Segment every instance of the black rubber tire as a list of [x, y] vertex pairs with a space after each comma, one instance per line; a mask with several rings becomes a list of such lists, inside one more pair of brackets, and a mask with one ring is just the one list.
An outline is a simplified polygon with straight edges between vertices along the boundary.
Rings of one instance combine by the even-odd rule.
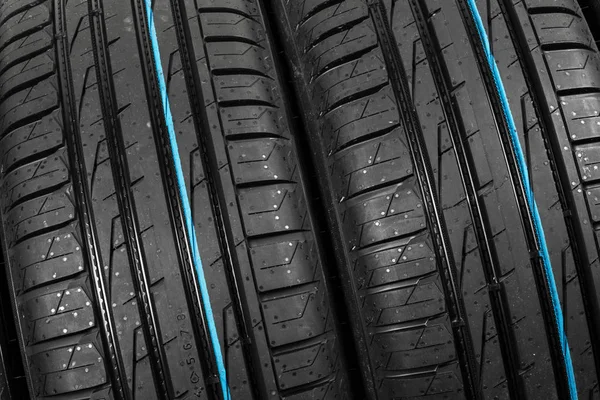
[[[540, 260], [535, 251], [534, 232], [524, 205], [514, 160], [507, 145], [509, 133], [501, 116], [501, 104], [465, 0], [272, 0], [273, 7], [304, 113], [328, 210], [328, 219], [346, 288], [360, 359], [368, 360], [362, 373], [369, 398], [466, 398], [569, 399], [566, 376]], [[600, 104], [600, 55], [575, 0], [477, 0], [516, 122], [543, 223], [563, 311], [580, 398], [600, 398], [598, 391], [600, 316], [597, 297], [600, 290], [597, 226], [599, 220], [596, 163], [600, 148], [597, 111]]]
[[[107, 399], [222, 399], [216, 358], [189, 238], [155, 61], [162, 65], [199, 249], [232, 399], [557, 399], [569, 399], [569, 385], [549, 293], [501, 105], [465, 0], [152, 0], [153, 14], [148, 16], [144, 0], [0, 0], [0, 231], [12, 312], [28, 386], [17, 395], [14, 376], [4, 380], [0, 362], [0, 399], [8, 398]], [[600, 256], [600, 55], [577, 0], [477, 0], [515, 119], [549, 248], [580, 398], [600, 400]], [[149, 20], [153, 17], [161, 60], [154, 60]], [[589, 1], [582, 1], [589, 19], [596, 18]]]
[[[220, 390], [201, 311], [177, 188], [150, 44], [143, 1], [0, 0], [0, 155], [2, 175], [1, 216], [8, 273], [18, 317], [31, 397], [143, 399], [218, 398]], [[154, 16], [182, 163], [214, 316], [224, 356], [232, 398], [280, 398], [287, 392], [298, 398], [310, 398], [321, 390], [346, 398], [347, 383], [323, 271], [324, 261], [314, 232], [294, 138], [296, 132], [288, 116], [261, 10], [253, 3], [242, 0], [223, 2], [154, 0]]]

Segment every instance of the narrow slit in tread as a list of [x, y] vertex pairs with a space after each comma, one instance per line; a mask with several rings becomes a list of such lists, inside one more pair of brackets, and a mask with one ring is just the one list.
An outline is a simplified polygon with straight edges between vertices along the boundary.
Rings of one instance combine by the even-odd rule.
[[310, 233], [310, 230], [302, 229], [297, 229], [293, 230], [289, 230], [278, 232], [272, 232], [254, 235], [249, 235], [248, 238], [249, 243], [258, 241], [262, 241], [273, 238], [278, 237], [279, 237], [283, 234], [295, 234], [302, 233], [306, 234]]
[[567, 14], [580, 19], [583, 17], [567, 7], [560, 6], [559, 4], [555, 6], [537, 6], [531, 7], [527, 9], [528, 13], [533, 15], [546, 14]]
[[332, 336], [331, 332], [324, 332], [322, 334], [291, 343], [278, 346], [275, 346], [273, 350], [273, 357], [279, 357], [286, 354], [292, 354], [300, 350], [312, 347], [318, 345], [328, 339]]
[[240, 10], [235, 8], [231, 8], [216, 6], [212, 7], [201, 7], [197, 10], [199, 14], [208, 13], [229, 13], [238, 15], [253, 21], [257, 22], [253, 16]]
[[267, 139], [290, 140], [290, 138], [275, 133], [261, 132], [249, 132], [247, 133], [239, 133], [226, 135], [227, 141], [241, 141], [252, 140]]
[[403, 234], [386, 238], [373, 243], [369, 243], [362, 246], [351, 252], [365, 251], [369, 251], [373, 247], [384, 245], [400, 240], [404, 240], [412, 238], [413, 236], [417, 236], [424, 232], [428, 231], [425, 227], [420, 229]]
[[224, 108], [229, 107], [257, 106], [267, 107], [271, 109], [278, 109], [278, 107], [270, 102], [258, 99], [241, 99], [237, 100], [218, 100], [219, 106]]
[[317, 286], [323, 284], [319, 281], [312, 281], [296, 285], [283, 287], [267, 291], [260, 294], [260, 300], [262, 303], [267, 302], [278, 300], [283, 298], [290, 297], [303, 294], [310, 292]]
[[541, 50], [548, 52], [552, 51], [571, 50], [586, 50], [592, 52], [596, 52], [596, 50], [592, 47], [586, 44], [579, 42], [561, 42], [557, 43], [547, 43], [541, 44]]
[[334, 373], [330, 375], [315, 381], [295, 387], [281, 390], [281, 396], [283, 399], [290, 398], [297, 394], [307, 393], [314, 389], [318, 388], [326, 384], [333, 384], [336, 378]]
[[439, 368], [447, 365], [451, 365], [456, 363], [451, 361], [452, 362], [443, 362], [436, 364], [436, 368], [432, 369], [430, 366], [412, 368], [410, 369], [404, 369], [398, 372], [394, 372], [392, 373], [388, 372], [383, 374], [383, 379], [392, 379], [413, 378], [417, 376], [421, 377], [430, 376], [435, 376]]
[[429, 278], [437, 275], [439, 271], [433, 271], [426, 274], [413, 278], [400, 280], [395, 282], [383, 284], [362, 289], [359, 293], [365, 297], [369, 296], [412, 287], [417, 286], [421, 280]]
[[240, 190], [247, 189], [251, 189], [270, 186], [283, 185], [296, 185], [300, 183], [292, 180], [282, 179], [273, 179], [269, 180], [264, 180], [248, 182], [238, 183], [234, 185]]
[[367, 194], [384, 189], [387, 187], [396, 186], [405, 181], [411, 178], [411, 176], [406, 176], [400, 178], [379, 183], [368, 188], [360, 190], [352, 194], [340, 201], [340, 204], [348, 203], [349, 202]]
[[259, 43], [247, 38], [239, 36], [212, 35], [205, 38], [205, 43], [210, 43], [237, 42], [244, 43], [260, 48], [264, 50], [264, 47]]
[[403, 332], [418, 329], [425, 328], [430, 321], [449, 314], [445, 311], [444, 312], [440, 312], [427, 317], [418, 318], [410, 320], [405, 321], [400, 323], [393, 323], [384, 325], [376, 326], [371, 326], [367, 327], [371, 335], [382, 335], [390, 333], [399, 332]]
[[336, 148], [333, 152], [335, 155], [339, 157], [341, 153], [347, 152], [350, 148], [358, 146], [373, 139], [385, 136], [401, 126], [400, 124], [396, 124], [387, 127], [378, 131], [372, 132], [361, 136], [355, 139], [351, 140]]
[[561, 97], [570, 96], [582, 95], [593, 94], [600, 94], [600, 87], [596, 88], [592, 87], [580, 87], [580, 88], [558, 89], [556, 91], [557, 96]]
[[239, 67], [225, 67], [211, 70], [213, 76], [217, 76], [240, 75], [254, 75], [262, 77], [266, 79], [273, 80], [273, 78], [265, 74], [264, 72], [249, 68]]

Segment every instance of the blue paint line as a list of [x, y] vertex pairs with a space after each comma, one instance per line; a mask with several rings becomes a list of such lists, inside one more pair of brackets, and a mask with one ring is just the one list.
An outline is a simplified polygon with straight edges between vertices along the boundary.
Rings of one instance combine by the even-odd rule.
[[151, 0], [145, 0], [146, 10], [158, 81], [162, 99], [163, 110], [169, 135], [170, 143], [174, 161], [179, 192], [182, 202], [185, 221], [189, 239], [191, 243], [192, 258], [199, 282], [200, 290], [209, 331], [210, 339], [215, 357], [224, 400], [230, 400], [231, 397], [227, 381], [227, 375], [224, 363], [220, 344], [209, 295], [199, 251], [197, 239], [193, 222], [191, 209], [180, 158], [166, 87], [154, 21], [153, 12], [151, 5]]
[[534, 225], [539, 247], [539, 252], [546, 272], [547, 284], [552, 300], [553, 307], [566, 369], [571, 400], [577, 400], [576, 383], [564, 325], [562, 310], [543, 229], [541, 220], [530, 181], [524, 154], [521, 147], [515, 123], [510, 109], [508, 100], [497, 65], [491, 50], [488, 37], [474, 0], [467, 0], [472, 15], [478, 30], [479, 36], [484, 48], [489, 66], [492, 71], [496, 88], [502, 103], [503, 113], [510, 131], [512, 144], [515, 151], [526, 196]]

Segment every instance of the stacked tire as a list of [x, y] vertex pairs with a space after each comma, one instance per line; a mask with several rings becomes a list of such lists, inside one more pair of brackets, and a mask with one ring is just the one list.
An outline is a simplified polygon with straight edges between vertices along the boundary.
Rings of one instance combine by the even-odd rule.
[[[0, 399], [390, 399], [600, 399], [600, 234], [600, 55], [590, 26], [597, 23], [593, 5], [573, 0], [86, 0], [0, 0], [0, 226], [9, 304], [28, 390], [0, 364]], [[538, 222], [528, 195], [537, 202]]]

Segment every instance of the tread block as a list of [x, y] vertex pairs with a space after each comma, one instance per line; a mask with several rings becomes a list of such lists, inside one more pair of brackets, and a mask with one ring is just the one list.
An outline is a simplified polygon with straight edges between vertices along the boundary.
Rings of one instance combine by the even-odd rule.
[[[596, 71], [600, 70], [600, 55], [596, 52], [578, 49], [572, 49], [568, 50], [563, 50], [549, 51], [545, 52], [545, 57], [550, 68], [556, 89], [560, 91], [578, 89], [576, 90], [595, 89], [600, 88], [600, 78]], [[584, 120], [583, 124], [587, 123]]]
[[335, 339], [328, 336], [324, 336], [318, 341], [313, 343], [307, 344], [301, 349], [296, 349], [287, 353], [277, 354], [274, 358], [274, 363], [280, 388], [290, 388], [316, 381], [335, 373], [336, 364], [339, 356], [336, 351]]
[[330, 0], [302, 0], [300, 1], [292, 1], [286, 2], [286, 6], [292, 27], [293, 28], [298, 29], [299, 24], [309, 18], [309, 16], [316, 15], [318, 11], [329, 6], [339, 5], [342, 1], [333, 2]]
[[53, 232], [46, 233], [34, 238], [28, 239], [11, 248], [9, 252], [11, 260], [15, 267], [17, 277], [15, 281], [16, 291], [26, 291], [35, 287], [73, 276], [84, 270], [84, 261], [81, 246], [75, 235], [76, 225], [71, 225]]
[[69, 197], [72, 190], [71, 186], [67, 185], [57, 191], [25, 202], [9, 211], [6, 217], [6, 224], [9, 229], [8, 235], [9, 241], [20, 241], [26, 236], [30, 236], [39, 232], [44, 231], [56, 225], [64, 224], [74, 220], [76, 211], [74, 205]]
[[15, 164], [20, 163], [33, 157], [37, 154], [55, 151], [64, 144], [62, 130], [57, 121], [58, 111], [56, 111], [51, 114], [46, 116], [41, 119], [19, 128], [0, 139], [0, 166], [5, 171], [13, 169]]
[[58, 106], [58, 95], [53, 78], [49, 78], [38, 83], [31, 87], [11, 95], [0, 103], [0, 132], [7, 133], [16, 126], [33, 114]]
[[392, 325], [388, 329], [384, 329], [379, 332], [373, 329], [373, 345], [377, 347], [383, 352], [390, 354], [399, 351], [404, 351], [422, 348], [444, 344], [453, 337], [448, 316], [444, 314], [439, 316], [434, 316], [430, 318], [425, 318], [418, 322], [402, 325], [396, 327]]
[[250, 139], [253, 134], [258, 134], [262, 137], [268, 134], [276, 137], [279, 133], [281, 129], [279, 119], [280, 114], [276, 108], [268, 106], [249, 105], [245, 106], [229, 107], [221, 109], [221, 115], [223, 127], [223, 131], [228, 139], [232, 135], [248, 135]]
[[26, 341], [29, 345], [43, 341], [58, 338], [72, 333], [83, 332], [95, 326], [95, 318], [90, 298], [81, 286], [74, 286], [67, 289], [48, 293], [24, 301], [19, 307], [24, 316], [27, 326], [25, 330], [29, 332], [26, 336]]
[[[224, 106], [231, 103], [238, 104], [247, 103], [251, 104], [254, 102], [267, 103], [275, 107], [277, 89], [272, 80], [263, 76], [247, 74], [247, 75], [234, 74], [232, 75], [225, 75], [215, 76], [214, 80], [217, 99]], [[226, 112], [226, 108], [223, 108], [222, 114]]]
[[247, 70], [256, 71], [256, 73], [265, 76], [269, 76], [269, 72], [274, 67], [268, 59], [266, 51], [260, 46], [242, 42], [226, 41], [227, 42], [210, 43], [206, 44], [208, 55], [209, 65], [214, 74], [221, 74], [227, 72], [227, 70], [234, 70], [242, 67]]
[[578, 167], [581, 178], [586, 182], [591, 182], [600, 179], [600, 145], [596, 144], [589, 144], [585, 145], [579, 145], [573, 148], [577, 159]]
[[318, 268], [318, 257], [316, 245], [312, 237], [307, 233], [301, 233], [302, 237], [294, 240], [286, 241], [282, 240], [266, 244], [256, 245], [251, 248], [251, 254], [252, 262], [255, 267], [254, 271], [257, 285], [260, 292], [265, 292], [276, 289], [300, 285], [313, 281]]
[[31, 8], [41, 1], [39, 0], [5, 0], [0, 6], [0, 23], [2, 23], [8, 19], [15, 15], [24, 9]]
[[325, 36], [338, 31], [343, 27], [360, 22], [368, 16], [367, 2], [354, 0], [346, 0], [339, 3], [334, 3], [330, 6], [322, 10], [308, 19], [298, 27], [298, 47], [306, 52], [310, 47], [322, 40]]
[[50, 10], [44, 2], [33, 7], [27, 8], [4, 21], [0, 26], [0, 49], [15, 40], [41, 28], [50, 23]]
[[206, 40], [222, 40], [222, 38], [239, 39], [244, 42], [252, 42], [258, 46], [265, 38], [265, 34], [263, 26], [255, 20], [250, 17], [238, 14], [233, 11], [227, 12], [225, 7], [225, 12], [219, 12], [203, 13], [201, 8], [200, 21], [204, 27], [203, 32]]
[[314, 79], [320, 74], [338, 64], [351, 57], [353, 53], [358, 55], [362, 52], [368, 51], [377, 45], [377, 37], [370, 21], [366, 20], [359, 24], [348, 29], [328, 37], [311, 47], [305, 54], [306, 60], [306, 65], [309, 66], [309, 76]]
[[432, 315], [444, 311], [444, 297], [439, 281], [428, 279], [420, 279], [416, 284], [408, 285], [405, 287], [393, 290], [376, 292], [376, 293], [365, 295], [363, 311], [367, 322], [367, 326], [386, 326], [398, 323], [405, 323], [409, 321], [421, 319], [425, 315]]
[[262, 139], [248, 140], [230, 142], [229, 147], [230, 160], [233, 164], [232, 168], [236, 184], [245, 184], [249, 183], [273, 180], [294, 181], [296, 177], [296, 166], [291, 155], [293, 148], [289, 141], [281, 138], [266, 138]]
[[532, 20], [541, 45], [568, 44], [577, 43], [592, 47], [593, 43], [589, 30], [584, 19], [571, 14], [556, 12], [557, 13], [539, 14], [535, 14], [531, 16]]
[[353, 199], [347, 203], [342, 203], [341, 211], [348, 244], [350, 248], [370, 246], [390, 239], [422, 230], [426, 227], [425, 215], [421, 200], [413, 181], [408, 181], [386, 187], [375, 192]]
[[64, 148], [42, 159], [23, 166], [16, 169], [4, 177], [2, 184], [2, 189], [4, 200], [4, 207], [9, 207], [19, 201], [38, 195], [41, 190], [45, 190], [63, 185], [69, 181], [69, 173], [64, 162], [66, 156]]
[[590, 95], [567, 96], [561, 97], [561, 104], [564, 111], [564, 115], [567, 121], [567, 125], [571, 140], [575, 142], [582, 139], [600, 139], [600, 95], [596, 94], [588, 94]]
[[353, 197], [361, 193], [408, 178], [413, 172], [408, 148], [403, 139], [400, 127], [381, 137], [379, 137], [351, 146], [334, 156], [331, 175], [335, 178], [333, 184], [338, 201]]
[[430, 274], [437, 271], [437, 267], [431, 245], [426, 237], [419, 236], [368, 248], [360, 252], [354, 263], [355, 276], [357, 281], [359, 290], [374, 289], [395, 282], [417, 280], [418, 277]]
[[44, 79], [54, 73], [54, 61], [52, 58], [52, 51], [50, 50], [28, 59], [9, 68], [2, 74], [2, 81], [0, 81], [0, 98], [4, 98], [26, 86], [30, 86], [35, 82]]
[[326, 119], [323, 125], [322, 132], [326, 148], [329, 153], [335, 152], [363, 138], [378, 134], [380, 132], [392, 128], [400, 122], [397, 108], [394, 100], [392, 91], [390, 86], [386, 86], [376, 93], [364, 98], [353, 101], [335, 109], [331, 113], [327, 114]]
[[318, 336], [331, 329], [330, 324], [327, 301], [322, 286], [323, 282], [318, 282], [296, 287], [291, 291], [262, 301], [263, 314], [269, 340], [272, 346], [279, 346]]
[[329, 69], [320, 75], [314, 80], [313, 97], [318, 103], [318, 109], [323, 113], [334, 108], [334, 106], [347, 102], [355, 97], [361, 96], [366, 92], [371, 91], [380, 86], [388, 82], [388, 78], [384, 65], [383, 58], [380, 48], [376, 48], [359, 58]]
[[36, 383], [41, 394], [50, 396], [94, 387], [106, 383], [107, 378], [102, 355], [98, 348], [91, 342], [83, 340], [72, 345], [40, 351], [31, 356], [31, 368], [37, 371], [40, 377]]
[[243, 213], [242, 215], [246, 232], [249, 236], [260, 235], [270, 233], [282, 233], [288, 231], [300, 230], [305, 228], [307, 214], [305, 200], [301, 197], [302, 193], [298, 185], [292, 184], [283, 184], [264, 187], [252, 188], [240, 190], [239, 194], [240, 204]]
[[33, 33], [12, 43], [0, 50], [0, 77], [2, 77], [6, 69], [10, 68], [12, 66], [28, 59], [35, 55], [43, 52], [51, 47], [53, 43], [53, 39], [51, 29], [46, 28], [44, 29]]

